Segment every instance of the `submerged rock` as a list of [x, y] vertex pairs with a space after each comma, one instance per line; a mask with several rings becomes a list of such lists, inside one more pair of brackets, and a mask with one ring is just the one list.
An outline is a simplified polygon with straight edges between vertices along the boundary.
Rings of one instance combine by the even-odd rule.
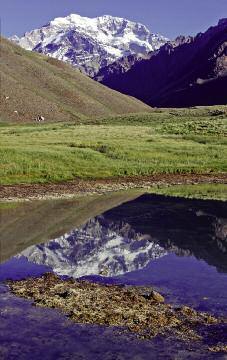
[[200, 340], [201, 336], [198, 330], [199, 326], [208, 327], [209, 325], [221, 323], [222, 319], [217, 319], [208, 314], [198, 312], [186, 306], [175, 308], [169, 304], [165, 304], [163, 296], [155, 291], [147, 288], [97, 284], [86, 281], [75, 281], [71, 279], [64, 280], [51, 273], [48, 273], [38, 279], [31, 278], [20, 281], [8, 281], [8, 285], [14, 294], [29, 299], [33, 299], [35, 304], [40, 306], [60, 309], [76, 323], [95, 324], [111, 326], [124, 327], [130, 331], [137, 334], [142, 338], [151, 338], [157, 335], [171, 334], [182, 340]]
[[209, 348], [209, 349], [211, 352], [220, 353], [227, 353], [227, 345], [220, 344], [215, 346]]

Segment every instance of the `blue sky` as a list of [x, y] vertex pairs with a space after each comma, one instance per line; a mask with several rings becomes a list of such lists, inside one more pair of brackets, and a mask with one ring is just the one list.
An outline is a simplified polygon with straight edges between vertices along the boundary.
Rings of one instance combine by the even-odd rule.
[[71, 13], [77, 13], [83, 16], [93, 17], [106, 14], [123, 17], [143, 23], [154, 32], [158, 32], [170, 38], [175, 38], [178, 34], [192, 35], [205, 30], [210, 26], [216, 24], [219, 18], [227, 17], [227, 0], [1, 0], [0, 4], [1, 24], [1, 32], [3, 36], [9, 36], [14, 34], [21, 35], [25, 32], [41, 26], [45, 24], [50, 20], [56, 17], [69, 15]]

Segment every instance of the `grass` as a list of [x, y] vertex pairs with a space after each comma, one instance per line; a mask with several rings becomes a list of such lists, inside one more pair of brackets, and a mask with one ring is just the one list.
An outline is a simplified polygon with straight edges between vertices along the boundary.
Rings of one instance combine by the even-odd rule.
[[8, 210], [15, 209], [19, 207], [19, 203], [11, 202], [1, 202], [0, 200], [0, 214], [1, 216], [1, 211], [4, 210]]
[[180, 197], [197, 199], [201, 199], [218, 200], [227, 201], [227, 185], [223, 184], [197, 184], [195, 185], [186, 185], [164, 186], [154, 186], [148, 191], [151, 193], [163, 195], [173, 196]]
[[227, 171], [227, 116], [222, 114], [217, 116], [215, 108], [200, 108], [196, 109], [168, 110], [157, 110], [148, 114], [121, 116], [109, 118], [105, 117], [91, 120], [81, 126], [71, 122], [60, 123], [21, 125], [8, 125], [0, 126], [0, 184], [40, 183], [66, 181], [71, 180], [77, 177], [85, 179], [97, 179], [118, 176], [146, 175], [161, 173], [179, 174], [202, 173], [219, 173]]

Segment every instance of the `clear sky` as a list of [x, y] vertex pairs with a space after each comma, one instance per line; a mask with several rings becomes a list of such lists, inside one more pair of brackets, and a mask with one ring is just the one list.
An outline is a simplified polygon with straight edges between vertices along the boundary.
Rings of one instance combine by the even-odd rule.
[[21, 35], [25, 32], [41, 26], [56, 17], [68, 15], [72, 13], [76, 13], [83, 16], [94, 17], [102, 15], [110, 15], [123, 17], [140, 22], [147, 26], [151, 31], [160, 33], [170, 38], [174, 38], [178, 35], [182, 34], [184, 35], [195, 34], [201, 31], [205, 31], [209, 26], [216, 24], [219, 18], [227, 17], [227, 0], [0, 0], [1, 28], [1, 32], [3, 36], [9, 36], [14, 34]]

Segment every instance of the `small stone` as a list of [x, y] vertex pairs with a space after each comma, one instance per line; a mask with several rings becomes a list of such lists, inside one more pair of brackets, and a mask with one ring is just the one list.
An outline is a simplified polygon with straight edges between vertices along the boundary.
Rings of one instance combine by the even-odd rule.
[[144, 298], [150, 300], [152, 300], [159, 303], [164, 303], [165, 301], [164, 297], [160, 294], [157, 292], [153, 290], [148, 294], [143, 295]]

